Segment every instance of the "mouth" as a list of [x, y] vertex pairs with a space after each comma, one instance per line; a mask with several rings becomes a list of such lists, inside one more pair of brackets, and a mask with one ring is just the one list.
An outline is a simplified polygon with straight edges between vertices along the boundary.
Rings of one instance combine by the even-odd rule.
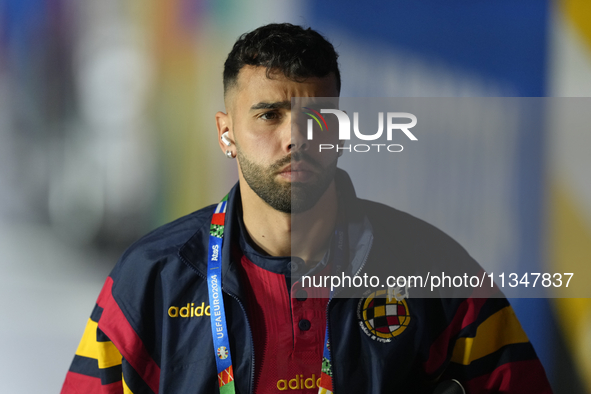
[[279, 172], [279, 176], [287, 181], [292, 182], [306, 182], [313, 178], [315, 174], [313, 167], [302, 161], [301, 161], [291, 163], [286, 166]]

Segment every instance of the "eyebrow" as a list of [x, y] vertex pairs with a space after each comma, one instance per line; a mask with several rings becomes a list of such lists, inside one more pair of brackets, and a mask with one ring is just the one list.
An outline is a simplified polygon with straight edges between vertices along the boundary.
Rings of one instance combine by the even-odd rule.
[[291, 107], [291, 101], [283, 101], [279, 102], [260, 102], [251, 106], [250, 110], [271, 109], [290, 109]]

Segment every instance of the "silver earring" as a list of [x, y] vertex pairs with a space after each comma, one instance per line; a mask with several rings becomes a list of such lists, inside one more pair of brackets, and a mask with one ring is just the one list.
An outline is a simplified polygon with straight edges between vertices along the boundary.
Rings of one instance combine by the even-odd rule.
[[232, 152], [233, 151], [228, 150], [227, 149], [225, 153], [227, 158], [232, 159], [234, 158], [234, 156]]
[[231, 144], [231, 142], [228, 137], [228, 132], [224, 132], [221, 136], [221, 139], [223, 143], [227, 146], [230, 146]]

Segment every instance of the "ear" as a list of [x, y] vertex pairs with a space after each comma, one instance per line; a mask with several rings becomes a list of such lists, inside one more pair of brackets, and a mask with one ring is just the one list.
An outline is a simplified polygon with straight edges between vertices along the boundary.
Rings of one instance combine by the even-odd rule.
[[[229, 115], [223, 112], [217, 112], [215, 118], [216, 116], [216, 123], [218, 134], [218, 143], [220, 148], [225, 155], [227, 151], [231, 151], [234, 158], [236, 156], [236, 152], [234, 142], [233, 134], [231, 128], [231, 119]], [[222, 138], [222, 134], [228, 133], [225, 140], [230, 142], [230, 145], [227, 145]]]

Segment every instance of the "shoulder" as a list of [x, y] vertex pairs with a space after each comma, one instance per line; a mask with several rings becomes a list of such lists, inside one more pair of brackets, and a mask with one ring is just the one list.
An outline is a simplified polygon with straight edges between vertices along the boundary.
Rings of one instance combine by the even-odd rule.
[[[150, 232], [134, 243], [124, 252], [109, 276], [113, 282], [113, 296], [120, 302], [129, 302], [133, 303], [136, 298], [142, 298], [145, 294], [158, 291], [162, 284], [160, 278], [163, 273], [173, 277], [182, 275], [188, 269], [179, 256], [180, 249], [191, 240], [200, 241], [204, 234], [208, 234], [207, 230], [216, 205], [211, 205], [162, 226]], [[142, 301], [137, 299], [136, 303]]]
[[471, 296], [474, 291], [471, 287], [444, 285], [441, 278], [463, 278], [476, 276], [481, 279], [483, 272], [482, 268], [458, 242], [438, 228], [424, 221], [409, 214], [379, 203], [363, 200], [359, 200], [365, 216], [371, 225], [373, 240], [368, 271], [372, 274], [382, 278], [402, 276], [420, 278], [420, 285], [413, 288], [413, 297], [445, 297], [462, 298]]
[[[339, 169], [336, 174], [337, 188], [340, 193], [339, 201], [345, 207], [348, 220], [353, 223], [362, 223], [366, 218], [369, 222], [374, 240], [379, 241], [384, 241], [388, 246], [397, 248], [401, 251], [407, 251], [417, 253], [427, 250], [447, 254], [452, 254], [456, 257], [469, 258], [467, 251], [451, 237], [436, 227], [410, 214], [380, 203], [358, 198], [351, 180], [347, 173]], [[367, 226], [361, 224], [361, 228]]]
[[432, 251], [446, 252], [464, 256], [469, 255], [464, 248], [456, 241], [446, 233], [435, 226], [425, 221], [407, 213], [377, 202], [360, 199], [358, 200], [362, 207], [372, 226], [374, 237], [379, 239], [386, 238], [398, 246], [405, 245], [405, 249], [421, 249], [427, 247]]
[[211, 205], [161, 226], [150, 232], [131, 245], [123, 254], [120, 261], [130, 264], [139, 259], [145, 261], [156, 260], [167, 256], [171, 254], [176, 254], [181, 247], [198, 232], [210, 224], [211, 218], [215, 209], [216, 205]]

